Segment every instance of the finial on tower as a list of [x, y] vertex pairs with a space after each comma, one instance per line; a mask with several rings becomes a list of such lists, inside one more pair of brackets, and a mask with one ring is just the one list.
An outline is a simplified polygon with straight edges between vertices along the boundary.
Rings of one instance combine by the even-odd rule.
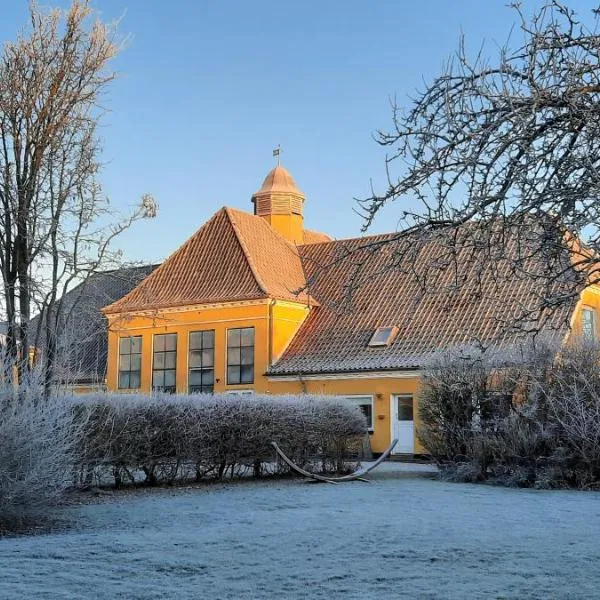
[[280, 155], [281, 151], [280, 144], [278, 144], [278, 146], [274, 149], [273, 150], [273, 157], [277, 157], [277, 166], [280, 166]]

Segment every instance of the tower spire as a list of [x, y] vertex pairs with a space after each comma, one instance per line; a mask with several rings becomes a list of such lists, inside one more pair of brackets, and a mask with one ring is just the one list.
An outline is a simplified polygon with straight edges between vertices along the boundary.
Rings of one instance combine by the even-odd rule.
[[290, 173], [279, 164], [280, 148], [279, 146], [273, 150], [273, 156], [278, 159], [278, 163], [267, 175], [260, 189], [252, 195], [254, 206], [254, 214], [263, 218], [277, 231], [289, 241], [299, 244], [303, 243], [303, 213], [304, 195], [297, 187]]

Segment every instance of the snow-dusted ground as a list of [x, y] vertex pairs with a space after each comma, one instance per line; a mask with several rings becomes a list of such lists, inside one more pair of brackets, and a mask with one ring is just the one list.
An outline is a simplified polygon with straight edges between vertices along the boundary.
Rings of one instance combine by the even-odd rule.
[[0, 599], [115, 599], [322, 598], [326, 599], [469, 598], [559, 599], [600, 598], [600, 493], [520, 490], [432, 481], [429, 467], [388, 463], [373, 473], [374, 484], [353, 483], [334, 486], [289, 480], [217, 484], [193, 489], [161, 490], [113, 496], [108, 501], [65, 509], [76, 521], [76, 528], [59, 534], [0, 539]]

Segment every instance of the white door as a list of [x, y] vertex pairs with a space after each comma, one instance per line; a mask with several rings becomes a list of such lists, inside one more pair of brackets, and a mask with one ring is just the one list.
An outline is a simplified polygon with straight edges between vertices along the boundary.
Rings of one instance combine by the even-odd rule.
[[414, 419], [413, 415], [414, 407], [413, 399], [412, 395], [392, 395], [391, 399], [392, 431], [392, 439], [397, 438], [398, 442], [393, 450], [393, 454], [414, 454]]

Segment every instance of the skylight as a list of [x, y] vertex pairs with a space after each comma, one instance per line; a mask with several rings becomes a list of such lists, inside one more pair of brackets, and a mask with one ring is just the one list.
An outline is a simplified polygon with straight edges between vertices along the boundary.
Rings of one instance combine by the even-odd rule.
[[394, 339], [397, 334], [398, 330], [397, 326], [385, 326], [383, 327], [378, 327], [369, 342], [368, 346], [388, 346]]

